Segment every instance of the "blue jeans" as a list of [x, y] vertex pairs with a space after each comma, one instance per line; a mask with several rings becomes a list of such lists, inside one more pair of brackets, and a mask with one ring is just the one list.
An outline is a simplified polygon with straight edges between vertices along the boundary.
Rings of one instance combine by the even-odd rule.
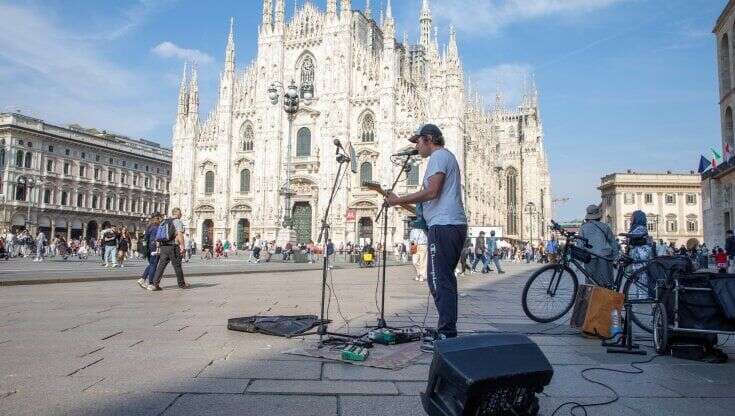
[[113, 267], [117, 265], [117, 247], [115, 246], [104, 246], [104, 256], [105, 264], [107, 265], [111, 263], [112, 263]]
[[159, 255], [150, 255], [148, 259], [148, 264], [142, 276], [142, 278], [150, 284], [154, 284], [155, 273], [158, 263]]
[[472, 270], [476, 272], [476, 266], [481, 260], [483, 264], [483, 268], [482, 271], [485, 272], [488, 268], [488, 260], [486, 255], [482, 254], [475, 254], [475, 259], [472, 264]]
[[434, 225], [429, 228], [428, 237], [428, 244], [427, 281], [439, 315], [437, 326], [438, 332], [448, 338], [457, 337], [458, 296], [457, 287], [457, 281], [454, 271], [459, 261], [467, 233], [467, 225]]

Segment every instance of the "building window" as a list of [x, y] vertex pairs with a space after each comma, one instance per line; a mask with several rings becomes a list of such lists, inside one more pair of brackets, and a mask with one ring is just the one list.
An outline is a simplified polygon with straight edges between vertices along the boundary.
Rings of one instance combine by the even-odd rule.
[[54, 151], [54, 147], [53, 145], [49, 145], [48, 147], [48, 151], [49, 153], [53, 153]]
[[17, 150], [16, 155], [16, 167], [22, 168], [23, 166], [24, 152], [21, 150]]
[[92, 208], [97, 209], [99, 208], [99, 196], [97, 195], [93, 195], [92, 200]]
[[666, 194], [665, 197], [665, 203], [670, 205], [675, 204], [676, 200], [675, 195], [673, 194]]
[[653, 196], [651, 193], [647, 193], [645, 194], [644, 195], [644, 203], [647, 204], [653, 204]]
[[133, 178], [133, 184], [134, 186], [138, 186], [138, 175], [134, 175]]
[[113, 165], [114, 164], [114, 160], [113, 158], [109, 158], [109, 164]]
[[506, 179], [507, 220], [506, 218], [508, 234], [513, 235], [518, 235], [517, 201], [517, 171], [513, 168], [509, 168], [507, 172]]
[[118, 203], [119, 208], [117, 208], [121, 211], [124, 211], [126, 206], [126, 200], [125, 198], [121, 198], [119, 201], [119, 205]]
[[95, 156], [95, 161], [98, 162], [100, 161], [100, 156], [98, 155]]
[[95, 180], [99, 180], [100, 178], [100, 168], [96, 167], [94, 170], [94, 178]]
[[297, 148], [296, 157], [307, 157], [311, 155], [311, 133], [309, 129], [304, 127], [299, 130], [297, 136]]
[[131, 202], [131, 211], [133, 212], [137, 212], [137, 202], [134, 198]]
[[361, 142], [374, 142], [375, 132], [375, 125], [373, 116], [371, 113], [367, 113], [364, 117], [361, 126]]
[[205, 175], [205, 195], [212, 195], [214, 191], [214, 172], [212, 171], [207, 171]]
[[363, 162], [360, 168], [360, 182], [361, 186], [364, 182], [371, 182], [372, 180], [372, 164], [369, 162]]
[[158, 190], [160, 190], [160, 178], [159, 180], [157, 177], [156, 182], [155, 188]]
[[254, 135], [252, 125], [248, 122], [243, 124], [241, 136], [242, 138], [242, 151], [253, 151]]
[[696, 199], [696, 194], [687, 194], [686, 197], [686, 204], [689, 205], [695, 205], [696, 203], [697, 197]]
[[143, 202], [143, 213], [149, 213], [148, 210], [149, 203], [147, 202]]
[[676, 218], [674, 217], [667, 217], [666, 222], [666, 231], [670, 233], [675, 232], [677, 232], [678, 227]]
[[149, 189], [150, 187], [150, 179], [149, 177], [145, 177], [144, 184], [145, 188]]
[[81, 152], [81, 157], [82, 159], [86, 159], [86, 154], [85, 152]]
[[31, 168], [32, 160], [32, 156], [31, 152], [26, 152], [25, 155], [25, 168]]
[[730, 52], [729, 39], [727, 34], [724, 34], [720, 42], [719, 54], [720, 66], [720, 78], [722, 89], [722, 96], [726, 95], [730, 91], [731, 87], [730, 60]]
[[627, 204], [634, 204], [635, 202], [635, 195], [632, 193], [625, 193], [624, 196], [624, 203]]
[[65, 149], [65, 155], [68, 156], [70, 155], [70, 149], [66, 148], [68, 149]]
[[418, 186], [419, 182], [419, 165], [417, 164], [411, 164], [413, 165], [409, 165], [410, 169], [407, 174], [406, 182], [407, 186]]
[[128, 161], [124, 160], [121, 162], [123, 167], [126, 167], [127, 166], [127, 162]]
[[4, 147], [4, 142], [0, 142], [0, 168], [1, 168], [5, 166], [5, 157], [6, 153]]
[[112, 199], [111, 197], [107, 197], [106, 200], [105, 208], [106, 210], [110, 210], [112, 207]]
[[301, 67], [301, 85], [303, 86], [308, 84], [315, 88], [315, 81], [314, 83], [315, 75], [315, 69], [313, 59], [308, 55], [303, 61]]
[[249, 193], [250, 191], [250, 171], [247, 169], [243, 169], [240, 174], [240, 192], [243, 193]]
[[687, 219], [687, 232], [697, 232], [698, 230], [698, 221], [695, 219]]
[[49, 172], [53, 172], [53, 160], [47, 160], [46, 167], [46, 171]]
[[126, 184], [126, 175], [127, 174], [123, 173], [121, 175], [121, 184]]
[[80, 165], [79, 170], [79, 176], [83, 178], [86, 176], [86, 166]]
[[113, 182], [114, 180], [114, 172], [111, 170], [109, 170], [108, 173], [108, 182]]
[[62, 191], [61, 196], [61, 205], [64, 206], [68, 205], [68, 192], [66, 191]]
[[650, 219], [647, 223], [647, 230], [650, 232], [655, 232], [656, 230], [656, 225], [655, 221], [651, 220]]
[[83, 207], [84, 199], [84, 195], [81, 193], [80, 192], [77, 196], [77, 207]]
[[137, 170], [139, 165], [137, 164], [139, 163], [135, 163], [134, 165], [134, 169], [136, 169]]
[[16, 186], [16, 190], [15, 197], [16, 195], [16, 200], [21, 201], [26, 201], [27, 189], [25, 184], [19, 184]]
[[70, 164], [67, 162], [65, 162], [63, 166], [63, 171], [64, 175], [69, 175]]

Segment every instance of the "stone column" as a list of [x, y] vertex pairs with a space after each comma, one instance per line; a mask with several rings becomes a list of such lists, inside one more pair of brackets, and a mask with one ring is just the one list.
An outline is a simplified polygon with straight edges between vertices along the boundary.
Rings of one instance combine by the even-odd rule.
[[86, 239], [87, 237], [87, 228], [88, 224], [85, 220], [82, 224], [82, 228], [83, 232], [82, 235], [82, 239]]

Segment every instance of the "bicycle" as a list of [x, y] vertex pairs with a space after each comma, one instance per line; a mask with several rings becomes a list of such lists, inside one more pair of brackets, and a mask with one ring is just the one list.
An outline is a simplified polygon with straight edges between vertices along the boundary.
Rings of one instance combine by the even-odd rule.
[[[639, 262], [624, 254], [617, 259], [597, 255], [586, 249], [592, 248], [588, 240], [561, 228], [556, 222], [552, 221], [551, 229], [565, 237], [566, 242], [559, 257], [558, 263], [547, 265], [539, 269], [530, 276], [523, 290], [522, 303], [524, 313], [531, 319], [540, 323], [548, 323], [558, 320], [568, 313], [575, 303], [579, 284], [576, 272], [570, 267], [573, 266], [585, 276], [590, 283], [618, 292], [622, 290], [625, 299], [632, 304], [631, 318], [640, 328], [650, 333], [653, 331], [653, 316], [652, 303], [654, 293], [647, 279], [640, 279], [646, 270], [645, 266], [632, 271], [630, 266], [649, 262]], [[617, 275], [613, 282], [601, 282], [584, 268], [583, 263], [588, 263], [594, 257], [617, 264]], [[582, 243], [582, 247], [576, 244], [577, 242]], [[542, 310], [535, 310], [538, 305]], [[627, 233], [619, 235], [627, 237]], [[552, 309], [555, 304], [559, 305]]]

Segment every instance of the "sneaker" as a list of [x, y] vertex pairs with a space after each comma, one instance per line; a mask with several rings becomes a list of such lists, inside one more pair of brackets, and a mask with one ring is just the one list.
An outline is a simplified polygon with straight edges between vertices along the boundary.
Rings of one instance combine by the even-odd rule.
[[507, 272], [503, 271], [498, 271], [498, 274], [504, 274]]
[[105, 264], [104, 263], [104, 268], [109, 268], [110, 266], [111, 265]]
[[420, 281], [420, 278], [419, 277], [415, 277], [414, 280], [416, 281]]
[[142, 279], [138, 279], [137, 283], [143, 288], [145, 289], [147, 286], [145, 279], [141, 278]]
[[188, 283], [184, 283], [183, 285], [179, 285], [179, 288], [182, 289], [187, 289], [191, 288], [191, 285]]
[[150, 291], [158, 291], [163, 290], [159, 287], [151, 284], [148, 284], [146, 287], [147, 290]]

